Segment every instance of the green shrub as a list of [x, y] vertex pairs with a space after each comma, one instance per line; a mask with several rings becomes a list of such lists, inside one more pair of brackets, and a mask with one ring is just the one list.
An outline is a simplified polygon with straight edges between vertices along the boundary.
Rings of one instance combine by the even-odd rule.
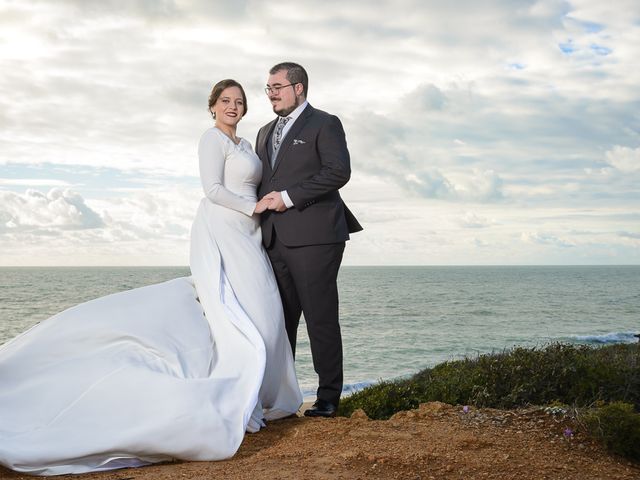
[[600, 348], [562, 344], [552, 344], [544, 348], [515, 348], [510, 351], [443, 363], [420, 372], [411, 378], [378, 384], [351, 395], [341, 402], [339, 413], [348, 417], [356, 408], [362, 408], [371, 419], [387, 419], [397, 411], [414, 408], [420, 403], [431, 401], [440, 401], [452, 404], [471, 404], [479, 407], [512, 408], [528, 405], [545, 405], [556, 402], [583, 407], [598, 401], [608, 402], [621, 401], [629, 403], [640, 409], [640, 344], [604, 346]]
[[589, 433], [603, 443], [609, 450], [632, 460], [640, 461], [640, 414], [636, 413], [632, 404], [620, 402], [614, 402], [599, 408], [591, 409], [581, 418], [581, 422]]
[[[341, 415], [350, 415], [357, 408], [362, 408], [370, 418], [379, 419], [387, 419], [397, 412], [417, 408], [421, 402], [422, 395], [417, 389], [417, 385], [410, 382], [400, 381], [394, 381], [390, 382], [381, 382], [372, 386], [367, 388], [367, 394], [361, 397], [356, 407], [352, 408], [343, 409]], [[350, 397], [345, 401], [349, 402]]]

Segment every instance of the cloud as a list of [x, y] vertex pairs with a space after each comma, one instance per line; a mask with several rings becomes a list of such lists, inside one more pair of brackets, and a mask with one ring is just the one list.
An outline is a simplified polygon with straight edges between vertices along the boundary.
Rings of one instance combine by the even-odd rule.
[[618, 232], [618, 235], [623, 238], [628, 239], [635, 240], [639, 242], [640, 242], [640, 233], [636, 232], [628, 232], [624, 231], [622, 232]]
[[190, 228], [198, 205], [199, 191], [189, 189], [174, 189], [168, 190], [159, 188], [135, 192], [123, 198], [112, 198], [99, 203], [102, 209], [108, 213], [108, 223], [110, 234], [115, 238], [150, 241], [155, 239], [170, 238], [188, 245]]
[[[375, 114], [371, 112], [363, 112], [349, 122], [353, 128], [348, 138], [354, 137], [356, 167], [370, 174], [391, 179], [408, 192], [422, 197], [454, 201], [491, 202], [501, 200], [503, 196], [503, 181], [498, 173], [493, 170], [474, 167], [469, 168], [465, 159], [460, 160], [450, 151], [441, 150], [437, 145], [433, 147], [426, 142], [419, 140], [413, 142], [413, 138], [418, 136], [421, 126], [395, 121], [390, 116]], [[457, 141], [457, 145], [464, 147], [464, 142]], [[366, 155], [357, 155], [362, 151], [367, 151]]]
[[190, 189], [166, 190], [161, 189], [137, 191], [122, 198], [116, 197], [100, 200], [93, 200], [90, 207], [81, 195], [69, 189], [54, 188], [45, 193], [30, 188], [23, 194], [0, 190], [0, 233], [11, 234], [26, 232], [36, 235], [61, 235], [68, 231], [93, 229], [102, 230], [97, 234], [108, 240], [147, 240], [173, 237], [186, 241], [198, 202], [199, 192]]
[[401, 184], [411, 191], [415, 192], [424, 197], [429, 198], [449, 198], [454, 194], [455, 190], [454, 186], [440, 172], [436, 171], [431, 172], [423, 171], [422, 172], [408, 173], [402, 178], [400, 178]]
[[424, 110], [442, 110], [448, 101], [443, 93], [439, 88], [432, 84], [428, 84], [420, 87], [416, 90], [412, 96], [417, 100], [417, 107]]
[[125, 265], [129, 264], [148, 265], [184, 265], [188, 263], [189, 233], [201, 194], [197, 189], [174, 188], [168, 189], [157, 188], [145, 190], [88, 202], [77, 192], [55, 188], [46, 193], [31, 189], [22, 194], [0, 190], [0, 248], [4, 264], [15, 265]]
[[46, 186], [69, 187], [73, 185], [65, 181], [54, 179], [44, 179], [14, 178], [8, 179], [4, 178], [0, 178], [0, 186]]
[[549, 233], [531, 232], [523, 232], [521, 235], [521, 239], [523, 242], [536, 244], [541, 245], [547, 245], [564, 248], [568, 248], [575, 247], [575, 243], [569, 240], [564, 239]]
[[608, 164], [623, 173], [631, 173], [640, 172], [640, 147], [634, 149], [632, 148], [617, 145], [605, 153], [605, 157]]
[[425, 198], [434, 198], [455, 201], [490, 202], [503, 199], [502, 186], [502, 180], [494, 171], [481, 171], [473, 168], [470, 172], [459, 175], [456, 181], [446, 177], [437, 170], [429, 171], [419, 171], [415, 173], [408, 173], [404, 178], [399, 180], [408, 190], [416, 193]]
[[493, 220], [480, 216], [473, 212], [467, 211], [461, 219], [460, 217], [460, 225], [465, 228], [475, 228], [479, 229], [482, 228], [486, 228], [496, 223]]
[[100, 215], [87, 206], [83, 198], [77, 193], [67, 189], [53, 188], [46, 195], [31, 188], [22, 195], [6, 191], [0, 191], [0, 232], [5, 231], [40, 231], [46, 235], [51, 233], [51, 229], [69, 230], [74, 229], [90, 229], [104, 227], [104, 222]]

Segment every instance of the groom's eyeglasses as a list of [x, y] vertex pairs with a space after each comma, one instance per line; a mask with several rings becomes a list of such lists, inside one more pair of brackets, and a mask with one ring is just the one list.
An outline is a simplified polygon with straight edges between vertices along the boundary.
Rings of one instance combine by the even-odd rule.
[[277, 86], [272, 86], [274, 87], [267, 86], [264, 90], [267, 95], [275, 94], [277, 95], [280, 91], [283, 88], [296, 85], [297, 84], [301, 82], [296, 82], [287, 85]]

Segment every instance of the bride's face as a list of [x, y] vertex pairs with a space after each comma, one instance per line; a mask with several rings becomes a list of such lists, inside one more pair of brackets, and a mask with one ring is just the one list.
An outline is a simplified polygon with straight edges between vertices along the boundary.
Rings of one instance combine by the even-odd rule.
[[214, 115], [217, 123], [221, 123], [225, 125], [234, 126], [238, 123], [244, 114], [245, 108], [241, 90], [237, 87], [234, 86], [224, 89], [211, 109], [211, 111]]

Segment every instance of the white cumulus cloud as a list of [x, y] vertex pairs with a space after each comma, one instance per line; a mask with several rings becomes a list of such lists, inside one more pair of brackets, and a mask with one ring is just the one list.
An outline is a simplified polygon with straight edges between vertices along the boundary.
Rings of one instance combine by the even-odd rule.
[[30, 188], [23, 194], [6, 191], [0, 191], [0, 231], [14, 231], [48, 229], [88, 229], [104, 227], [104, 222], [100, 215], [87, 205], [81, 195], [69, 189], [53, 188], [46, 194]]
[[624, 173], [629, 173], [640, 172], [640, 147], [634, 149], [632, 148], [616, 145], [614, 148], [606, 152], [605, 156], [608, 163], [618, 170]]

